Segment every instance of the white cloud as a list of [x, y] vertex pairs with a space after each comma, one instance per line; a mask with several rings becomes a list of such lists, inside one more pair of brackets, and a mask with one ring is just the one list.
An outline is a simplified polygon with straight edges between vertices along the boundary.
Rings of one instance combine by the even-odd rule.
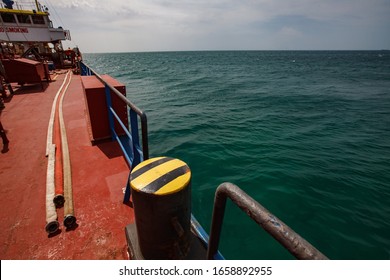
[[[284, 49], [286, 45], [304, 49], [310, 48], [310, 42], [321, 41], [328, 42], [327, 38], [339, 38], [343, 43], [334, 47], [342, 45], [346, 48], [368, 48], [364, 38], [368, 37], [378, 44], [378, 48], [390, 48], [390, 40], [387, 29], [390, 25], [390, 1], [386, 0], [278, 0], [197, 0], [139, 0], [125, 1], [113, 0], [109, 1], [93, 0], [59, 0], [45, 2], [56, 11], [53, 16], [58, 14], [65, 27], [71, 30], [72, 36], [80, 47], [88, 52], [101, 51], [182, 50], [193, 49], [212, 49], [216, 48], [233, 49], [239, 48], [246, 49]], [[365, 33], [360, 33], [361, 40], [357, 36], [349, 46], [348, 41], [348, 34], [358, 34], [357, 30]], [[293, 44], [288, 40], [296, 40], [300, 40]], [[373, 37], [373, 29], [378, 36]], [[311, 45], [320, 47], [317, 43]]]
[[279, 36], [281, 36], [289, 38], [293, 38], [302, 37], [302, 32], [294, 28], [285, 26], [279, 32]]

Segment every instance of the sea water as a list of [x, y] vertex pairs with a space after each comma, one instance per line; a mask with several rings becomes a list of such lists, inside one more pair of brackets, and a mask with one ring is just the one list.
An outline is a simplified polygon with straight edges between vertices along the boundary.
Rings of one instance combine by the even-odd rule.
[[[150, 155], [177, 157], [189, 164], [192, 172], [192, 212], [209, 233], [215, 191], [220, 183], [229, 182], [236, 184], [331, 259], [390, 259], [390, 51], [205, 51], [200, 52], [123, 53], [84, 54], [85, 62], [99, 73], [111, 75], [126, 85], [128, 98], [147, 113], [148, 121]], [[233, 204], [228, 202], [220, 244], [220, 250], [227, 259], [291, 259], [290, 254]]]

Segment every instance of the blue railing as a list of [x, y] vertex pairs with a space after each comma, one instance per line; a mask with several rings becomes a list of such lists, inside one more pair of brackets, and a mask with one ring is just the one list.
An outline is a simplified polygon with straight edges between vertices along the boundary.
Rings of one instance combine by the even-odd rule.
[[[80, 66], [81, 76], [95, 76], [105, 87], [105, 93], [108, 110], [108, 116], [112, 140], [116, 140], [122, 149], [124, 156], [130, 167], [133, 168], [141, 162], [149, 158], [147, 123], [147, 119], [146, 114], [130, 101], [116, 89], [106, 81], [88, 65], [81, 61]], [[130, 125], [130, 130], [128, 124], [124, 124], [115, 111], [112, 104], [111, 94], [114, 94], [127, 105]], [[115, 129], [115, 122], [119, 123], [126, 135], [118, 135]], [[130, 187], [128, 182], [124, 198], [124, 202], [128, 202], [130, 197]], [[142, 150], [140, 143], [140, 133], [138, 123], [141, 122]]]

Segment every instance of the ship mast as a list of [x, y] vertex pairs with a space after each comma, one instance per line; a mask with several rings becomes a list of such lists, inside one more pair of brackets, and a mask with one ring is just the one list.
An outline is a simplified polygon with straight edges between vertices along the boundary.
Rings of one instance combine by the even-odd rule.
[[41, 11], [39, 7], [39, 5], [38, 0], [35, 0], [36, 8], [37, 6], [37, 11]]

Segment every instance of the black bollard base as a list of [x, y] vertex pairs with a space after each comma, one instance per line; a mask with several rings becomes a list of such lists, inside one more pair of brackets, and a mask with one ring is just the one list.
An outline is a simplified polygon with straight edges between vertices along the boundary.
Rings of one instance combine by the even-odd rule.
[[[145, 260], [141, 252], [139, 245], [138, 236], [135, 222], [134, 224], [130, 224], [125, 227], [125, 232], [127, 241], [127, 245], [129, 254], [131, 260]], [[188, 260], [207, 260], [207, 249], [202, 241], [197, 237], [196, 233], [191, 230], [191, 244], [189, 254], [183, 259]]]

